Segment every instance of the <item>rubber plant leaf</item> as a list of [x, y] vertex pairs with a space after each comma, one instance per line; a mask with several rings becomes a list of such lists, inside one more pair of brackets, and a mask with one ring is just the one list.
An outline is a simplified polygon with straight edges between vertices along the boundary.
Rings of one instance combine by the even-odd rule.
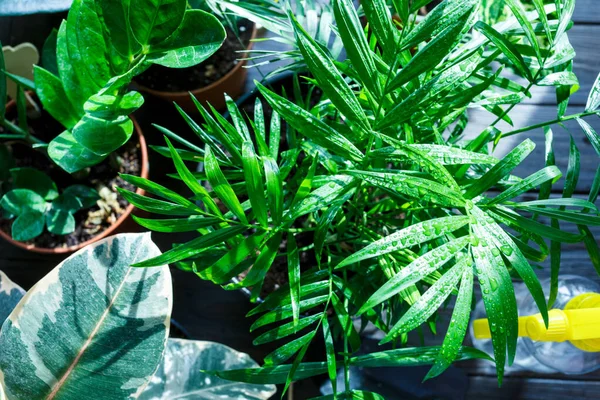
[[275, 385], [258, 385], [239, 382], [233, 382], [207, 374], [202, 371], [224, 371], [232, 369], [259, 367], [257, 363], [248, 355], [221, 344], [205, 341], [199, 341], [180, 339], [169, 339], [167, 345], [164, 357], [156, 373], [138, 399], [143, 400], [193, 399], [206, 398], [217, 398], [259, 400], [268, 399], [276, 393]]
[[172, 306], [172, 288], [170, 272], [166, 265], [151, 269], [131, 268], [132, 263], [161, 254], [158, 248], [151, 240], [149, 233], [143, 234], [121, 234], [100, 241], [77, 252], [58, 265], [26, 294], [4, 323], [0, 335], [0, 365], [6, 397], [13, 399], [53, 399], [96, 398], [100, 392], [105, 399], [134, 399], [155, 373], [165, 349]]
[[9, 279], [7, 275], [4, 272], [0, 271], [0, 323], [3, 323], [13, 310], [21, 299], [25, 295], [25, 291], [19, 286]]

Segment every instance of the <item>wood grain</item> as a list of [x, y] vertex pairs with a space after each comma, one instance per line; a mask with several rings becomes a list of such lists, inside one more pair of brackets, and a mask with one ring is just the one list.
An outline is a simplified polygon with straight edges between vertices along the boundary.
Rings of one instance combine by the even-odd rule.
[[470, 386], [466, 398], [468, 400], [513, 400], [517, 399], [522, 400], [529, 400], [570, 399], [575, 400], [598, 399], [598, 394], [600, 390], [600, 382], [565, 380], [551, 380], [536, 378], [515, 378], [509, 377], [505, 378], [502, 387], [498, 388], [496, 379], [493, 377], [477, 376], [470, 377]]

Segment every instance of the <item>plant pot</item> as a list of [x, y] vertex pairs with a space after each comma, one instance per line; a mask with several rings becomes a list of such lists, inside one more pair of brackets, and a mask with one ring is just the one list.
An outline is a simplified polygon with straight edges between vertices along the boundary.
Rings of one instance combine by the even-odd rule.
[[[146, 93], [169, 102], [175, 102], [186, 111], [191, 112], [197, 109], [190, 96], [190, 93], [196, 97], [201, 103], [205, 105], [209, 103], [217, 110], [222, 110], [226, 107], [224, 93], [228, 94], [231, 98], [235, 99], [244, 93], [245, 84], [247, 76], [247, 72], [244, 66], [247, 60], [239, 60], [228, 73], [216, 81], [207, 86], [188, 91], [181, 91], [175, 92], [155, 90], [136, 82], [135, 85], [140, 92]], [[252, 31], [246, 51], [240, 54], [239, 58], [245, 58], [253, 46], [253, 41], [257, 35], [257, 29], [255, 24], [252, 24]]]
[[[35, 253], [44, 254], [68, 254], [76, 251], [88, 245], [98, 241], [106, 237], [118, 233], [135, 231], [140, 229], [133, 222], [130, 216], [134, 209], [134, 205], [128, 204], [124, 211], [113, 224], [90, 239], [73, 246], [66, 247], [48, 248], [39, 247], [33, 244], [25, 243], [16, 241], [6, 232], [0, 229], [0, 237], [14, 245], [21, 248]], [[145, 139], [142, 131], [135, 118], [131, 116], [134, 125], [135, 133], [140, 145], [139, 149], [141, 166], [140, 176], [147, 179], [149, 175], [148, 151]], [[11, 101], [7, 106], [7, 112], [15, 107], [15, 102]], [[137, 188], [136, 193], [140, 195], [144, 195], [145, 191]]]

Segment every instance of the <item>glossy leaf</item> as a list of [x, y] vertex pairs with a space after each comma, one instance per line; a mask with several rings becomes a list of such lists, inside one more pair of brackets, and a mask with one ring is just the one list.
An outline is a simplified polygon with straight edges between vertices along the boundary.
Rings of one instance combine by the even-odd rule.
[[53, 117], [67, 128], [73, 128], [80, 118], [76, 110], [72, 107], [70, 102], [66, 101], [59, 102], [54, 99], [66, 99], [67, 95], [60, 79], [44, 69], [40, 67], [34, 66], [34, 77], [36, 84], [36, 92], [43, 106]]
[[[159, 254], [159, 250], [150, 240], [149, 234], [123, 234], [102, 240], [74, 254], [60, 264], [27, 293], [3, 325], [0, 335], [3, 350], [0, 354], [0, 367], [3, 372], [3, 383], [7, 396], [14, 399], [94, 397], [101, 391], [106, 398], [131, 398], [152, 378], [161, 359], [167, 339], [169, 321], [172, 305], [172, 294], [170, 274], [166, 266], [148, 270], [135, 269], [130, 266], [141, 259]], [[57, 342], [65, 349], [61, 357], [54, 357]]]
[[106, 156], [99, 156], [78, 143], [70, 131], [65, 131], [51, 141], [48, 148], [48, 154], [53, 161], [58, 164], [61, 168], [70, 173], [74, 173], [83, 169], [100, 163]]
[[108, 120], [94, 117], [86, 114], [72, 129], [72, 135], [79, 144], [95, 154], [103, 156], [116, 150], [128, 141], [132, 134], [134, 128], [133, 123], [129, 117], [123, 116]]
[[3, 196], [0, 200], [0, 206], [11, 214], [18, 216], [28, 211], [37, 211], [43, 213], [46, 211], [46, 203], [43, 197], [31, 190], [27, 189], [14, 189]]
[[151, 219], [143, 218], [133, 215], [132, 214], [133, 219], [142, 226], [152, 231], [168, 233], [179, 232], [187, 232], [194, 231], [214, 225], [218, 224], [221, 220], [217, 218], [204, 217], [198, 216], [191, 216], [187, 218], [177, 219]]
[[157, 371], [138, 399], [145, 400], [191, 399], [217, 397], [234, 399], [241, 398], [252, 400], [265, 400], [274, 395], [276, 388], [272, 385], [256, 385], [241, 383], [237, 384], [208, 374], [203, 371], [223, 371], [240, 368], [253, 368], [259, 365], [246, 354], [238, 352], [224, 345], [218, 343], [170, 338], [167, 343], [166, 351]]
[[0, 271], [0, 324], [2, 324], [10, 314], [24, 295], [25, 295], [25, 291], [19, 286], [9, 279], [4, 272]]
[[15, 168], [10, 170], [11, 175], [13, 180], [12, 184], [14, 188], [27, 189], [34, 191], [45, 199], [50, 201], [58, 197], [58, 190], [56, 184], [43, 172], [31, 167], [23, 167], [19, 168]]
[[74, 216], [71, 212], [53, 208], [46, 214], [46, 223], [49, 232], [59, 235], [65, 235], [74, 232], [76, 224]]
[[242, 159], [243, 163], [244, 177], [248, 193], [254, 214], [259, 223], [264, 227], [268, 226], [268, 222], [267, 207], [265, 197], [265, 188], [263, 183], [263, 179], [260, 166], [252, 142], [244, 142], [242, 148]]
[[129, 24], [136, 39], [142, 46], [148, 46], [163, 42], [176, 31], [183, 21], [187, 3], [185, 0], [134, 0], [130, 2], [129, 17]]
[[451, 259], [463, 248], [469, 243], [470, 238], [467, 236], [449, 242], [423, 255], [408, 265], [379, 288], [358, 311], [359, 315], [397, 294], [402, 290], [424, 278], [426, 276], [435, 271]]
[[42, 212], [35, 210], [28, 210], [21, 213], [14, 221], [11, 227], [12, 238], [17, 241], [27, 241], [33, 239], [42, 233], [45, 225], [45, 218]]
[[394, 233], [370, 244], [364, 248], [341, 261], [336, 268], [340, 268], [370, 258], [376, 257], [420, 244], [437, 238], [457, 230], [469, 223], [469, 218], [465, 216], [450, 216], [417, 223]]
[[586, 105], [585, 110], [588, 111], [592, 111], [598, 109], [600, 106], [600, 73], [596, 79], [592, 88], [590, 91]]

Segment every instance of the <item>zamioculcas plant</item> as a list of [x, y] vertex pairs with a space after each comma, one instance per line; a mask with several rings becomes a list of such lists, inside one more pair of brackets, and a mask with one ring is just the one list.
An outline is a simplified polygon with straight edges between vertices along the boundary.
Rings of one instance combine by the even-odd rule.
[[[154, 0], [149, 1], [75, 0], [70, 9], [68, 19], [48, 38], [45, 68], [35, 67], [34, 82], [20, 81], [23, 85], [35, 91], [45, 110], [64, 126], [65, 131], [51, 141], [46, 149], [50, 158], [68, 172], [72, 173], [99, 163], [129, 140], [135, 127], [128, 115], [143, 105], [143, 97], [137, 92], [127, 90], [132, 78], [154, 64], [175, 68], [183, 68], [198, 64], [210, 56], [219, 48], [225, 37], [224, 29], [215, 16], [200, 10], [187, 10], [187, 0], [165, 2]], [[15, 134], [26, 134], [17, 130]]]
[[[407, 1], [393, 2], [400, 17], [397, 26], [384, 0], [361, 1], [369, 29], [365, 29], [351, 0], [332, 0], [336, 34], [343, 43], [347, 58], [339, 61], [289, 14], [296, 44], [310, 73], [305, 79], [323, 93], [316, 103], [299, 105], [257, 83], [265, 102], [258, 101], [249, 123], [233, 103], [228, 104], [231, 122], [198, 106], [205, 122], [199, 123], [182, 114], [203, 144], [194, 145], [162, 127], [163, 132], [183, 145], [177, 148], [168, 140], [168, 155], [191, 193], [187, 197], [149, 181], [131, 177], [124, 178], [157, 197], [143, 197], [123, 191], [125, 197], [141, 209], [163, 215], [167, 219], [137, 219], [144, 227], [161, 232], [197, 231], [198, 238], [136, 265], [142, 268], [169, 262], [229, 289], [249, 288], [256, 300], [272, 265], [286, 262], [290, 282], [269, 295], [251, 312], [257, 345], [281, 339], [284, 344], [265, 358], [265, 367], [218, 372], [218, 376], [250, 383], [283, 383], [327, 373], [339, 398], [363, 398], [350, 388], [349, 367], [382, 367], [433, 364], [426, 378], [438, 376], [456, 360], [488, 356], [462, 345], [470, 316], [474, 285], [480, 286], [490, 326], [499, 383], [506, 363], [511, 364], [516, 354], [518, 318], [512, 278], [524, 281], [545, 320], [556, 295], [561, 243], [585, 243], [595, 268], [600, 272], [599, 248], [589, 227], [600, 225], [599, 211], [595, 204], [600, 186], [600, 172], [596, 176], [587, 200], [573, 197], [579, 174], [579, 150], [572, 139], [562, 197], [550, 196], [563, 174], [555, 164], [552, 127], [574, 119], [600, 154], [600, 138], [583, 118], [600, 114], [600, 79], [596, 82], [583, 113], [566, 114], [569, 97], [579, 88], [572, 68], [574, 53], [567, 35], [575, 2], [560, 0], [548, 6], [534, 0], [534, 11], [526, 11], [519, 0], [506, 0], [508, 18], [496, 24], [481, 18], [480, 0], [445, 0], [419, 21]], [[526, 127], [504, 128], [511, 123], [510, 112], [538, 86], [555, 86], [559, 106], [556, 119]], [[406, 348], [410, 332], [427, 325], [435, 332], [437, 308], [456, 295], [454, 311], [441, 347]], [[524, 133], [540, 128], [546, 129], [546, 162], [528, 176], [518, 176], [516, 170], [536, 146]], [[381, 331], [382, 344], [394, 344], [397, 348], [360, 356], [360, 327], [369, 322]], [[548, 302], [532, 266], [551, 256], [553, 283]], [[470, 108], [485, 109], [495, 120], [481, 131], [468, 130]], [[313, 340], [325, 340], [323, 362], [302, 362]], [[493, 150], [509, 136], [517, 145], [500, 159]], [[191, 172], [183, 160], [203, 160], [201, 173]], [[336, 386], [336, 369], [343, 369], [344, 383]], [[297, 133], [294, 141], [280, 131], [285, 127]], [[522, 198], [527, 192], [538, 193], [535, 201]], [[274, 110], [269, 124], [262, 110]]]
[[0, 333], [0, 399], [79, 399], [83, 398], [165, 400], [191, 397], [200, 393], [233, 398], [262, 400], [271, 397], [275, 390], [273, 385], [234, 384], [208, 375], [200, 370], [257, 367], [256, 363], [247, 355], [216, 343], [179, 339], [167, 339], [172, 305], [171, 275], [167, 266], [143, 270], [131, 267], [132, 263], [161, 253], [147, 234], [122, 234], [100, 241], [81, 250], [65, 260], [26, 293], [0, 272], [0, 318], [3, 323]]

